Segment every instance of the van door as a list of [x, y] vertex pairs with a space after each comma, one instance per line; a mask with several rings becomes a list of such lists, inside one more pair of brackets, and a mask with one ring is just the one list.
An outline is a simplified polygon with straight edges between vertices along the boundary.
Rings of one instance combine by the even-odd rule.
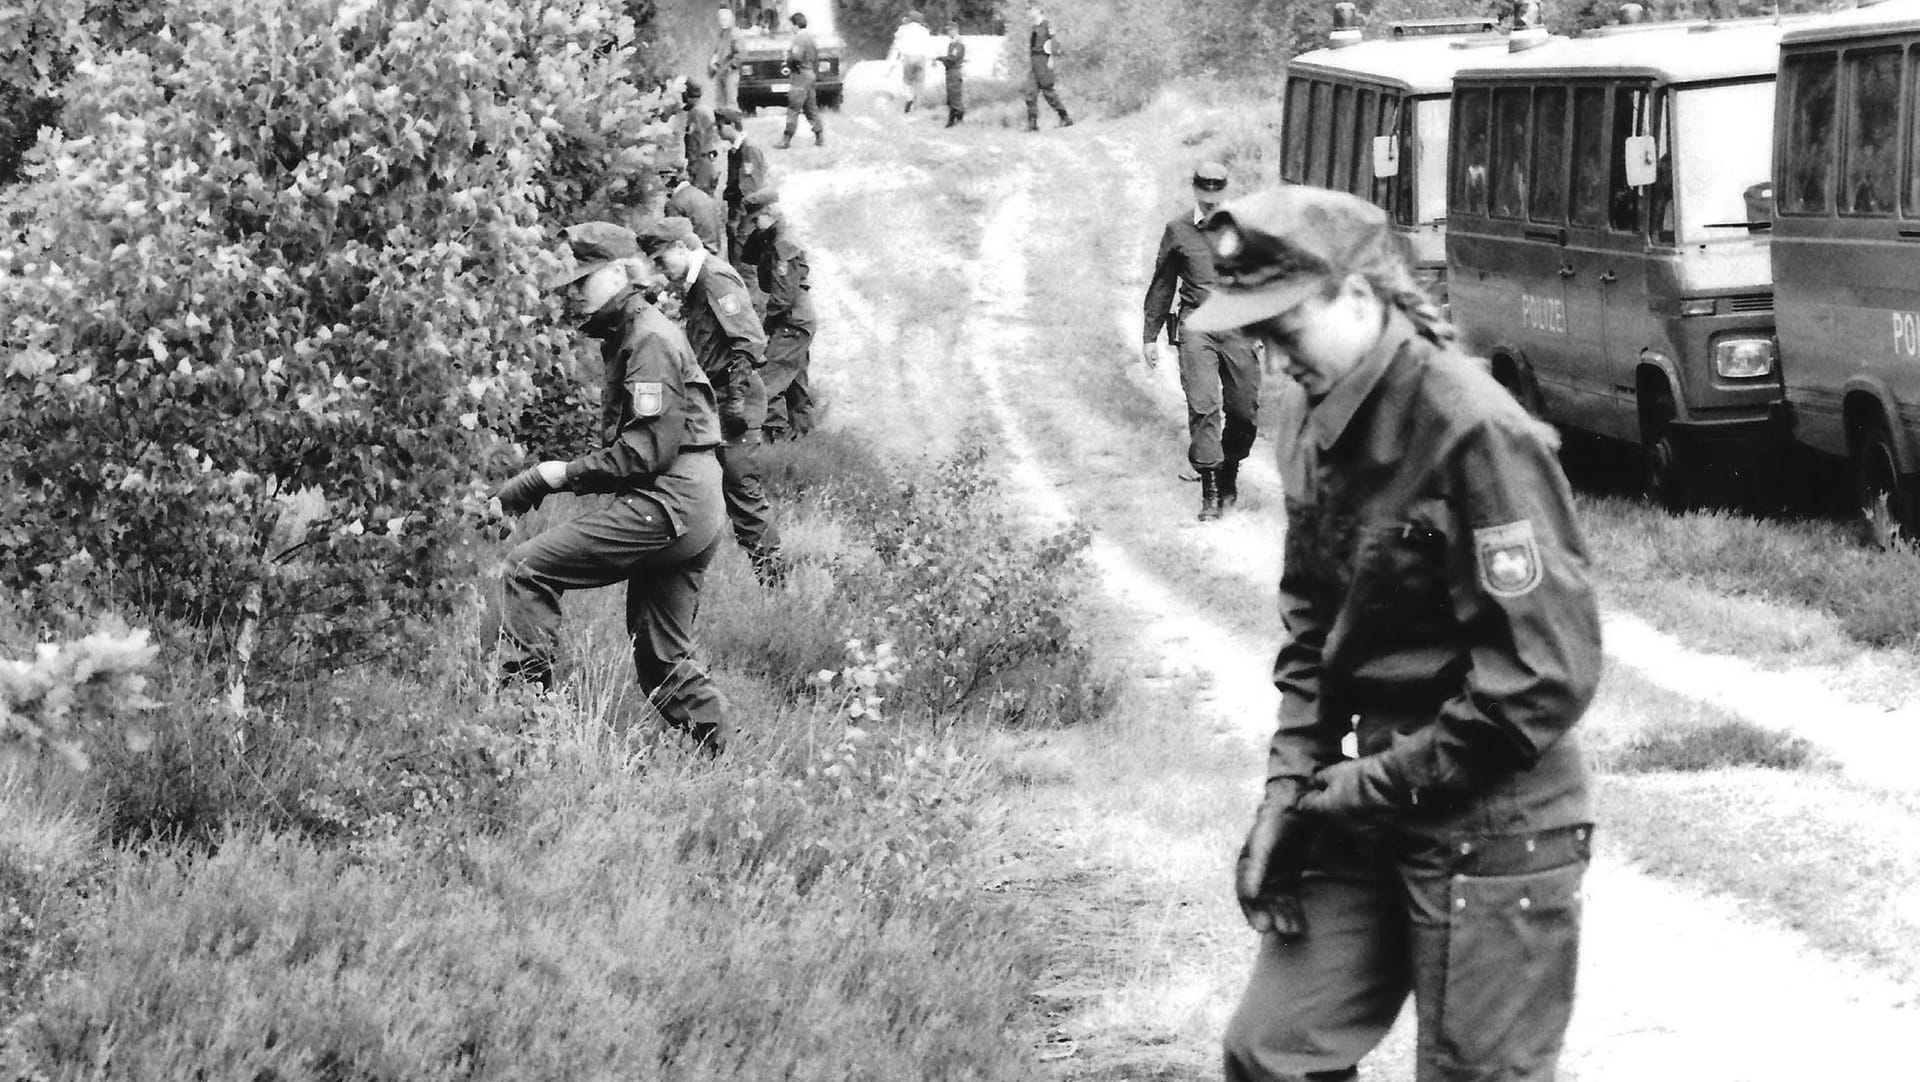
[[[1658, 184], [1639, 187], [1628, 184], [1624, 146], [1630, 137], [1651, 133], [1650, 90], [1646, 85], [1621, 85], [1612, 89], [1608, 144], [1609, 174], [1609, 202], [1607, 227], [1602, 242], [1606, 251], [1598, 277], [1604, 286], [1604, 333], [1612, 405], [1598, 421], [1594, 430], [1619, 440], [1638, 441], [1640, 435], [1636, 401], [1636, 379], [1644, 351], [1665, 345], [1664, 327], [1649, 308], [1649, 214], [1666, 215], [1660, 207], [1671, 207], [1670, 190], [1663, 193]], [[1656, 142], [1663, 162], [1670, 162], [1671, 149], [1661, 136]], [[1671, 244], [1671, 223], [1667, 224], [1667, 245]]]
[[1608, 388], [1602, 314], [1602, 288], [1593, 248], [1573, 245], [1568, 220], [1568, 153], [1571, 145], [1568, 86], [1540, 86], [1534, 91], [1527, 237], [1537, 242], [1553, 244], [1558, 250], [1559, 264], [1554, 268], [1562, 298], [1560, 355], [1567, 376], [1570, 399], [1559, 420], [1581, 429], [1592, 429], [1591, 415]]
[[1527, 353], [1546, 415], [1557, 420], [1565, 417], [1577, 397], [1573, 386], [1561, 244], [1559, 229], [1536, 227], [1527, 219], [1531, 188], [1530, 122], [1532, 87], [1509, 86], [1493, 89], [1491, 116], [1491, 156], [1488, 164], [1487, 191], [1490, 231], [1496, 235], [1499, 252], [1488, 272], [1501, 283], [1500, 295], [1512, 297], [1512, 335]]
[[1571, 91], [1567, 180], [1567, 261], [1574, 273], [1568, 279], [1570, 316], [1584, 362], [1582, 390], [1587, 399], [1585, 425], [1589, 430], [1608, 431], [1615, 389], [1606, 337], [1606, 306], [1618, 278], [1618, 253], [1610, 238], [1610, 160], [1609, 87], [1603, 84], [1575, 85]]

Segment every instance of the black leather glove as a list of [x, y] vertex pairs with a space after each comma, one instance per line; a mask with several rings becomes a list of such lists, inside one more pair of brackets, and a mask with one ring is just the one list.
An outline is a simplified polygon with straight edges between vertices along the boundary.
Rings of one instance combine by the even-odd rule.
[[494, 494], [499, 501], [503, 512], [515, 516], [524, 514], [538, 507], [551, 490], [538, 467], [534, 466], [520, 472], [499, 487]]
[[1236, 863], [1235, 890], [1245, 919], [1256, 932], [1272, 931], [1288, 942], [1305, 937], [1308, 931], [1298, 887], [1318, 824], [1292, 807], [1298, 784], [1289, 780], [1271, 782]]
[[1303, 815], [1369, 816], [1406, 808], [1413, 802], [1410, 788], [1393, 768], [1395, 764], [1386, 754], [1376, 754], [1334, 763], [1315, 773], [1294, 808]]

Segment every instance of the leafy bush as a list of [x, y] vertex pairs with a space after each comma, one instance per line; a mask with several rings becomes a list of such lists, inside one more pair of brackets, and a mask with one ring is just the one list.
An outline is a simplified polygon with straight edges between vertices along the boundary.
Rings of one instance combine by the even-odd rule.
[[[77, 769], [87, 769], [90, 745], [102, 735], [100, 730], [154, 704], [145, 698], [146, 682], [144, 671], [157, 653], [144, 630], [134, 632], [110, 622], [108, 626], [75, 642], [39, 644], [30, 660], [0, 659], [0, 761], [10, 754], [52, 752]], [[116, 734], [127, 747], [144, 747], [147, 738], [136, 728], [125, 728]]]
[[0, 490], [0, 583], [43, 601], [62, 575], [160, 614], [233, 629], [263, 592], [263, 628], [325, 660], [374, 653], [418, 616], [445, 611], [474, 559], [467, 540], [484, 517], [485, 477], [503, 472], [536, 377], [556, 370], [570, 339], [549, 332], [556, 311], [537, 283], [553, 266], [547, 228], [638, 198], [644, 139], [660, 137], [662, 100], [643, 97], [628, 80], [632, 25], [598, 0], [523, 6], [504, 0], [309, 0], [265, 5], [235, 0], [179, 0], [145, 52], [124, 51], [81, 62], [66, 89], [65, 133], [42, 142], [0, 212], [19, 232], [0, 239], [0, 453], [11, 476]]

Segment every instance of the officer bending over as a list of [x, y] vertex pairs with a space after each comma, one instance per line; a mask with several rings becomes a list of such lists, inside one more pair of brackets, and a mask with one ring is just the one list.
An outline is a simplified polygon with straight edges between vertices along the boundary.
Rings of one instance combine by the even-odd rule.
[[768, 397], [768, 410], [764, 428], [766, 439], [799, 438], [812, 429], [814, 420], [808, 373], [815, 320], [806, 252], [794, 239], [778, 204], [778, 190], [764, 187], [743, 201], [754, 230], [747, 243], [748, 257], [755, 266], [760, 290], [764, 296], [763, 326], [767, 340], [762, 378]]

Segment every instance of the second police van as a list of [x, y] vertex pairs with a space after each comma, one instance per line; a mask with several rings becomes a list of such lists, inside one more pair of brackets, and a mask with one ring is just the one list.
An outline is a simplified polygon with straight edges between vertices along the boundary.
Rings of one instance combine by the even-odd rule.
[[1648, 494], [1673, 507], [1687, 502], [1699, 455], [1712, 443], [1757, 448], [1776, 439], [1783, 386], [1775, 341], [1768, 243], [1773, 92], [1781, 25], [1758, 22], [1623, 24], [1569, 39], [1516, 30], [1510, 50], [1461, 69], [1454, 81], [1446, 240], [1452, 315], [1473, 351], [1492, 360], [1497, 378], [1535, 413], [1560, 425], [1638, 445]]

